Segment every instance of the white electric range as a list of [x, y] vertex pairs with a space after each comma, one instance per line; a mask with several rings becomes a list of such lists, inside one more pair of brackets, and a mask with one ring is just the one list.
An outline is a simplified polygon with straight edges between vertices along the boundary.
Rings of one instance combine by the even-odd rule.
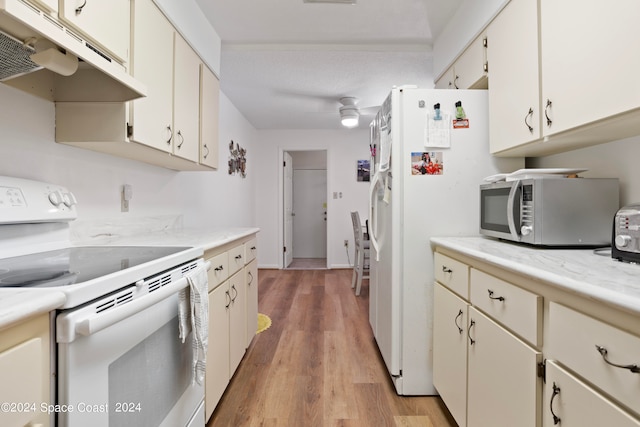
[[16, 178], [0, 176], [0, 288], [54, 289], [65, 294], [65, 303], [51, 315], [53, 341], [52, 388], [56, 410], [51, 415], [52, 425], [72, 427], [95, 426], [204, 426], [204, 387], [193, 378], [193, 331], [180, 340], [178, 308], [188, 276], [205, 267], [201, 248], [164, 246], [73, 246], [69, 239], [69, 222], [77, 218], [77, 200], [69, 190], [58, 185]]

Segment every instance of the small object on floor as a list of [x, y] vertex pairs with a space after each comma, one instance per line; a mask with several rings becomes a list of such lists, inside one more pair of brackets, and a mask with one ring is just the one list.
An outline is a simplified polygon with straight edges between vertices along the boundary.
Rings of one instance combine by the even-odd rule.
[[266, 315], [261, 313], [258, 313], [257, 331], [256, 334], [258, 334], [264, 331], [270, 327], [272, 323], [270, 317]]

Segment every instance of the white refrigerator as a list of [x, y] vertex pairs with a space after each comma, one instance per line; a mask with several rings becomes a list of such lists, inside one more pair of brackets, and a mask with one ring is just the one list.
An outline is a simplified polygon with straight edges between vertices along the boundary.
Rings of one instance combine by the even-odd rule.
[[432, 382], [433, 255], [429, 239], [433, 236], [479, 235], [479, 186], [487, 176], [502, 172], [511, 172], [524, 167], [524, 158], [495, 158], [489, 154], [488, 97], [485, 90], [439, 90], [404, 87], [392, 90], [371, 125], [371, 148], [375, 151], [370, 189], [370, 205], [369, 220], [371, 241], [370, 268], [370, 321], [377, 344], [399, 395], [437, 395]]

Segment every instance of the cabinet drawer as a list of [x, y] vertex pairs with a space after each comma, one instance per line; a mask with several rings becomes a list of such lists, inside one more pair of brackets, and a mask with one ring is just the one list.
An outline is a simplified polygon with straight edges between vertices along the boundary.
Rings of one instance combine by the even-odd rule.
[[245, 245], [240, 245], [234, 248], [233, 248], [228, 251], [229, 259], [229, 275], [233, 274], [243, 267], [244, 267], [245, 263]]
[[542, 297], [522, 289], [502, 280], [475, 269], [471, 269], [471, 282], [470, 291], [472, 304], [477, 307], [527, 341], [537, 347], [542, 345]]
[[465, 299], [469, 300], [469, 267], [463, 263], [448, 257], [439, 253], [435, 253], [434, 258], [434, 271], [436, 280], [449, 289], [461, 296]]
[[544, 412], [544, 426], [554, 426], [554, 414], [559, 420], [558, 425], [565, 427], [596, 427], [605, 426], [628, 427], [640, 427], [640, 421], [634, 418], [583, 382], [550, 360], [546, 365], [546, 376]]
[[254, 238], [244, 244], [245, 248], [245, 257], [246, 255], [245, 263], [248, 263], [257, 257], [257, 240], [258, 239]]
[[230, 275], [229, 270], [228, 253], [224, 252], [207, 260], [211, 263], [211, 267], [208, 273], [208, 285], [209, 291], [213, 290], [221, 283]]
[[[611, 364], [640, 366], [640, 337], [630, 334], [591, 317], [555, 303], [551, 303], [549, 310], [549, 356], [558, 361], [640, 415], [640, 373], [634, 373], [630, 370], [614, 366]], [[597, 346], [607, 350], [603, 357]]]

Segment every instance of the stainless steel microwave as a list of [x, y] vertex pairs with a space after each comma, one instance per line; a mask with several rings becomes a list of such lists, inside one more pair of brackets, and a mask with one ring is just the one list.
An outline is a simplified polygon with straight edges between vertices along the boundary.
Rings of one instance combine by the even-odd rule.
[[480, 234], [512, 241], [544, 246], [599, 246], [610, 245], [612, 221], [619, 206], [619, 184], [617, 179], [609, 178], [571, 178], [542, 176], [510, 181], [504, 181], [480, 185]]

